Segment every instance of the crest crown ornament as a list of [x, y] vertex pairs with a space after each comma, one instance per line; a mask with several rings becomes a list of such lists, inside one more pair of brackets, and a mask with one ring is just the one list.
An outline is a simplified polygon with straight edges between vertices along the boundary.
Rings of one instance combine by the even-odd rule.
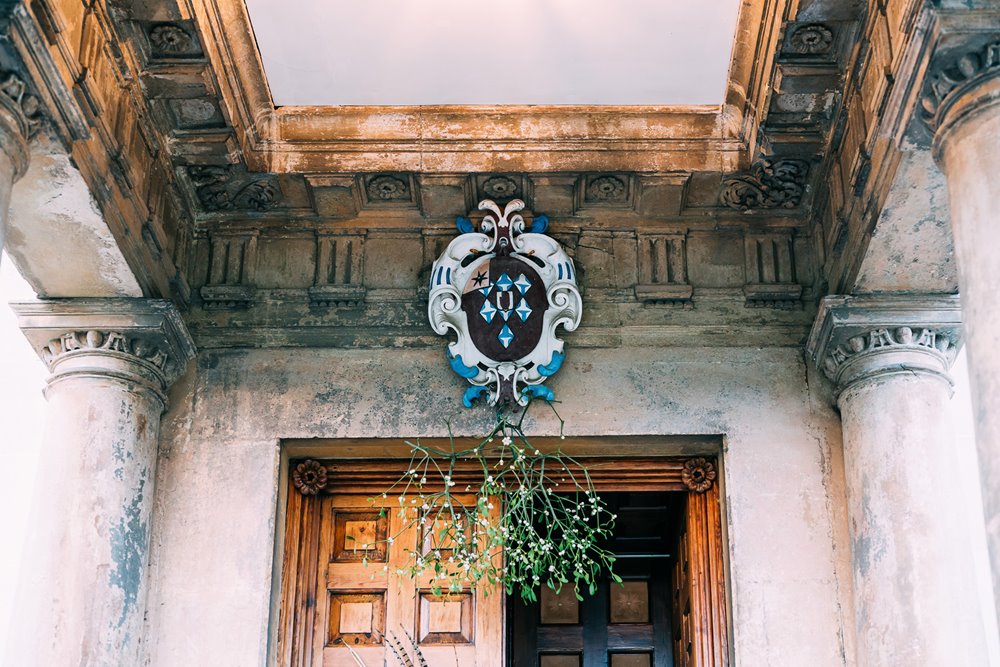
[[575, 266], [558, 242], [546, 235], [548, 217], [536, 215], [528, 229], [520, 212], [525, 203], [515, 198], [502, 208], [489, 198], [479, 203], [479, 210], [486, 211], [477, 233], [470, 218], [458, 217], [459, 234], [432, 265], [428, 310], [431, 327], [442, 336], [453, 330], [458, 338], [446, 348], [450, 368], [473, 384], [465, 392], [463, 401], [467, 408], [482, 397], [491, 405], [526, 404], [532, 396], [552, 401], [554, 392], [541, 384], [558, 370], [564, 359], [564, 342], [555, 336], [557, 326], [571, 332], [579, 325], [583, 303], [577, 287]]

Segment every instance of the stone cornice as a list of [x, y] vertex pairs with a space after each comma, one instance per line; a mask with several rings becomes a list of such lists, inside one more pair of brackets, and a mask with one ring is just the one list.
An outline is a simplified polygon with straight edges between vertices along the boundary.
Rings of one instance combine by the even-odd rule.
[[933, 375], [951, 383], [948, 371], [960, 345], [961, 329], [961, 315], [958, 297], [949, 295], [895, 296], [831, 296], [823, 299], [807, 343], [807, 355], [834, 383], [839, 394], [859, 382], [900, 373]]
[[[53, 374], [53, 379], [68, 375], [103, 375], [144, 384], [162, 396], [171, 383], [184, 369], [195, 353], [195, 346], [175, 307], [168, 301], [140, 299], [61, 299], [55, 300], [12, 303], [22, 331]], [[96, 365], [92, 362], [95, 356], [104, 360]]]

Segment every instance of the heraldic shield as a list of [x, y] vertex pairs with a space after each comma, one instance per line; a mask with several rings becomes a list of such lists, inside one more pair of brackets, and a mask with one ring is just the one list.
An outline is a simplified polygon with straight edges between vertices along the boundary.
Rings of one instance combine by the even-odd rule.
[[483, 200], [478, 208], [486, 213], [477, 233], [470, 219], [458, 217], [459, 234], [432, 266], [428, 308], [429, 320], [436, 333], [444, 335], [453, 330], [458, 339], [448, 345], [447, 356], [453, 370], [474, 385], [466, 390], [462, 402], [470, 408], [475, 400], [483, 397], [491, 405], [526, 404], [532, 396], [552, 400], [553, 392], [541, 383], [559, 369], [564, 359], [564, 342], [555, 336], [558, 326], [570, 332], [578, 327], [583, 309], [573, 263], [558, 242], [545, 234], [549, 219], [537, 215], [527, 231], [521, 211], [525, 204], [518, 199], [507, 203], [503, 210], [492, 200]]

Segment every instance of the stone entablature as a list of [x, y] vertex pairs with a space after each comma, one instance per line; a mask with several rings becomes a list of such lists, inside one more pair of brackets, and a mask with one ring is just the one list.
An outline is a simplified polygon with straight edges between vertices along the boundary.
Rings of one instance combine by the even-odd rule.
[[823, 299], [807, 344], [807, 354], [834, 384], [839, 394], [861, 382], [895, 374], [926, 374], [938, 377], [951, 384], [948, 372], [960, 346], [962, 332], [960, 304], [957, 296], [831, 296]]

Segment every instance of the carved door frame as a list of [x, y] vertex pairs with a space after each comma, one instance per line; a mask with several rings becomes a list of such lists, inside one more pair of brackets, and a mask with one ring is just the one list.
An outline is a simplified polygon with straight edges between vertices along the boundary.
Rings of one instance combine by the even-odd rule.
[[[722, 505], [724, 478], [722, 473], [721, 438], [708, 437], [611, 437], [533, 438], [534, 445], [559, 449], [575, 457], [585, 459], [598, 491], [673, 491], [687, 494], [685, 521], [690, 587], [690, 625], [686, 634], [680, 627], [684, 641], [690, 641], [690, 661], [683, 667], [728, 667], [732, 665], [727, 536]], [[318, 504], [328, 489], [349, 489], [354, 493], [377, 495], [401, 473], [410, 454], [403, 437], [390, 439], [285, 440], [283, 444], [275, 550], [275, 574], [272, 599], [269, 663], [277, 666], [311, 667], [312, 624], [306, 621], [317, 605], [314, 596], [319, 540], [303, 540], [303, 535], [320, 535]], [[316, 494], [301, 494], [295, 487], [291, 466], [309, 458], [322, 462], [326, 480]], [[421, 438], [422, 442], [436, 446], [434, 438]], [[614, 457], [603, 455], [614, 450]], [[506, 618], [502, 632], [507, 633]]]

